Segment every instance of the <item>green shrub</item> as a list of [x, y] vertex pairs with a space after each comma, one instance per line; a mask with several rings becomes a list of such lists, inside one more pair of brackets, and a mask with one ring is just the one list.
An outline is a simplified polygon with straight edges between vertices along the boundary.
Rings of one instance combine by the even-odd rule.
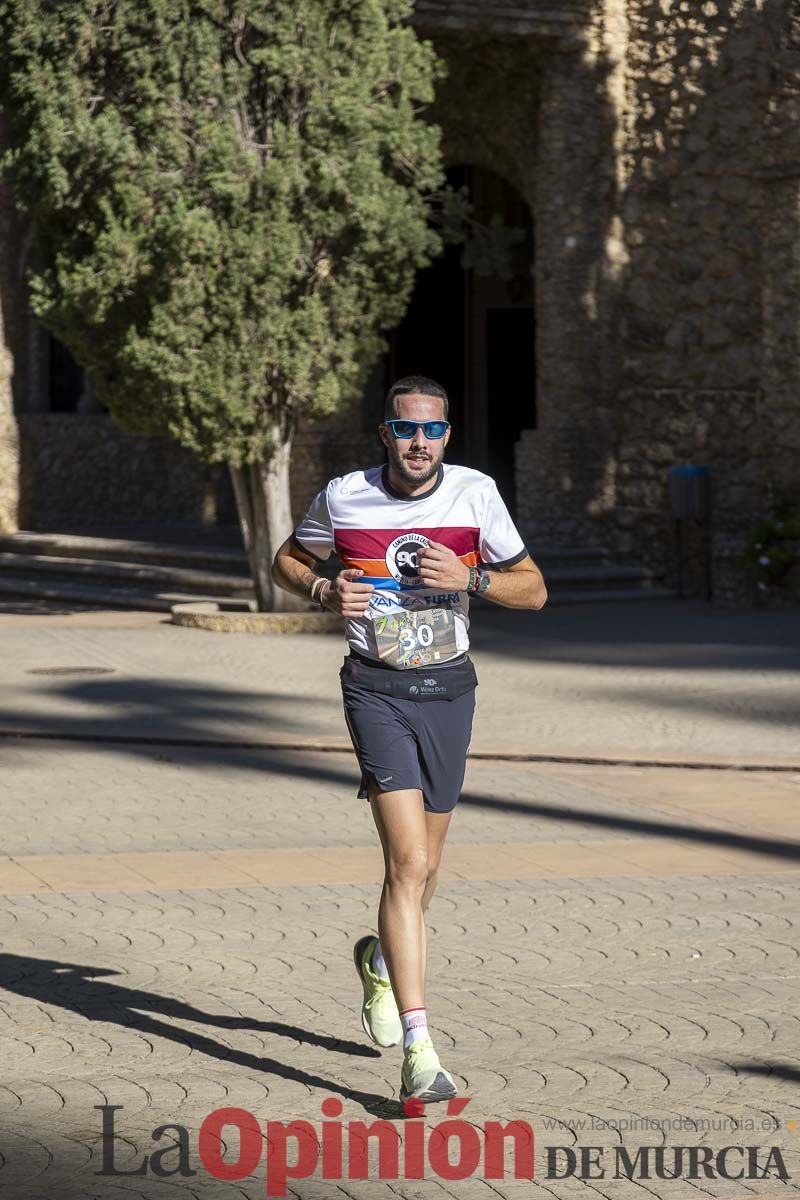
[[787, 503], [781, 503], [767, 516], [757, 521], [750, 532], [745, 553], [745, 559], [754, 571], [761, 591], [779, 584], [798, 555], [796, 544], [800, 539], [800, 512]]

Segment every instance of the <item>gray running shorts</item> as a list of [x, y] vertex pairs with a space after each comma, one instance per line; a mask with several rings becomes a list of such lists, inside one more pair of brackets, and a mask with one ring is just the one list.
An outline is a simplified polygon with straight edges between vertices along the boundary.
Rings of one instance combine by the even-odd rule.
[[448, 812], [454, 809], [462, 789], [475, 705], [475, 687], [453, 700], [441, 699], [418, 701], [366, 690], [353, 682], [341, 679], [345, 718], [362, 773], [358, 797], [368, 799], [367, 780], [373, 778], [380, 793], [413, 788], [421, 790], [425, 809], [432, 812]]

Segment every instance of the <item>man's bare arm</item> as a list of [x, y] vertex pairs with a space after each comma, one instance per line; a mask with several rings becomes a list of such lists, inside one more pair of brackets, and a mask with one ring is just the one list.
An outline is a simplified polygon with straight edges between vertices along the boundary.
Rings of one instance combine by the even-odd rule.
[[499, 569], [490, 569], [491, 582], [487, 591], [481, 593], [482, 597], [504, 606], [515, 608], [541, 609], [547, 601], [547, 590], [541, 572], [528, 554], [522, 560], [508, 567]]
[[[339, 573], [334, 580], [320, 586], [319, 600], [324, 607], [346, 618], [361, 617], [368, 606], [374, 585], [357, 582], [364, 573], [362, 569], [348, 568]], [[302, 550], [289, 537], [279, 549], [272, 564], [271, 574], [274, 583], [285, 590], [310, 598], [312, 584], [319, 577], [312, 568], [315, 560], [312, 555]]]
[[312, 568], [315, 561], [313, 556], [298, 548], [291, 538], [287, 538], [276, 553], [271, 570], [272, 581], [279, 587], [296, 595], [310, 599], [310, 592], [313, 581], [319, 577]]

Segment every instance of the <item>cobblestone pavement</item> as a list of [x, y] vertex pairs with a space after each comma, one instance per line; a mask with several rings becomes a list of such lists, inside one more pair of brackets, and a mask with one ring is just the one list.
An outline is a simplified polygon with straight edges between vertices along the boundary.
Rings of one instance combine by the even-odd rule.
[[[482, 1130], [489, 1121], [527, 1121], [536, 1137], [534, 1179], [442, 1179], [442, 1105], [406, 1121], [398, 1105], [400, 1052], [371, 1045], [359, 1025], [360, 990], [350, 958], [354, 938], [374, 927], [381, 869], [368, 804], [355, 798], [357, 774], [351, 754], [228, 747], [223, 742], [256, 724], [249, 707], [255, 689], [283, 733], [313, 723], [331, 701], [330, 688], [315, 698], [313, 673], [304, 667], [297, 700], [287, 702], [290, 664], [282, 660], [257, 688], [241, 644], [157, 626], [66, 630], [45, 621], [40, 629], [0, 628], [1, 728], [32, 720], [39, 732], [64, 733], [82, 723], [86, 741], [0, 739], [4, 843], [0, 869], [0, 1180], [3, 1200], [197, 1196], [200, 1200], [265, 1195], [265, 1163], [279, 1163], [278, 1126], [253, 1173], [240, 1181], [214, 1179], [200, 1162], [197, 1135], [207, 1114], [228, 1106], [251, 1112], [260, 1126], [305, 1119], [320, 1133], [323, 1101], [341, 1101], [343, 1124], [388, 1118], [410, 1146], [422, 1126], [429, 1156], [424, 1179], [378, 1180], [374, 1149], [368, 1179], [289, 1179], [289, 1193], [304, 1200], [463, 1197], [663, 1198], [800, 1197], [800, 961], [800, 773], [471, 760], [447, 845], [441, 881], [429, 912], [428, 1007], [437, 1048], [469, 1102], [457, 1130]], [[729, 720], [743, 731], [744, 751], [759, 759], [791, 750], [781, 731], [792, 719], [791, 704], [763, 717], [795, 670], [788, 660], [752, 670], [751, 705], [739, 688], [737, 717], [707, 716], [711, 741]], [[668, 1172], [677, 1146], [720, 1148], [751, 1146], [763, 1178], [689, 1178], [688, 1151], [676, 1178], [615, 1177], [620, 1146], [634, 1159], [640, 1146], [665, 1146]], [[547, 1149], [600, 1147], [604, 1178], [551, 1177]], [[56, 658], [56, 665], [115, 664], [116, 675], [79, 681], [23, 674]], [[103, 1176], [102, 1105], [115, 1106], [115, 1168], [140, 1174]], [[519, 663], [518, 710], [537, 694], [539, 665]], [[176, 1126], [187, 1130], [189, 1175], [157, 1175], [177, 1167]], [[657, 720], [665, 747], [680, 750], [672, 705]], [[642, 753], [631, 717], [616, 746]], [[146, 692], [148, 667], [163, 689], [158, 706]], [[693, 716], [697, 750], [703, 750], [701, 705]], [[733, 1150], [726, 1161], [734, 1176], [748, 1160]], [[228, 1159], [237, 1157], [238, 1141], [228, 1126]], [[218, 745], [166, 744], [211, 737]], [[115, 740], [135, 727], [141, 741]], [[147, 729], [167, 740], [148, 746]], [[90, 689], [113, 685], [102, 700]], [[484, 709], [494, 700], [482, 681]]]

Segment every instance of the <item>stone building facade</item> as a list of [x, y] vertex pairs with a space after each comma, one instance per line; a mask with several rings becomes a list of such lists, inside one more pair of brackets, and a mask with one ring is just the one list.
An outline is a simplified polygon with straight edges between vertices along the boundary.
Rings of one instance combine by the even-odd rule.
[[[442, 127], [451, 179], [469, 183], [488, 217], [495, 210], [525, 231], [511, 280], [477, 278], [451, 256], [420, 275], [410, 310], [360, 402], [335, 421], [300, 431], [293, 466], [293, 499], [298, 516], [314, 490], [333, 474], [381, 458], [374, 430], [386, 384], [398, 370], [438, 374], [455, 398], [453, 456], [500, 477], [529, 545], [599, 545], [647, 563], [667, 582], [674, 581], [674, 534], [669, 501], [668, 468], [687, 462], [708, 464], [713, 484], [712, 558], [715, 596], [720, 603], [749, 602], [755, 593], [741, 556], [748, 529], [776, 498], [800, 496], [797, 462], [800, 449], [800, 18], [791, 0], [417, 0], [414, 22], [449, 65], [431, 115]], [[234, 514], [224, 473], [196, 465], [170, 448], [124, 437], [84, 396], [73, 413], [47, 412], [46, 338], [27, 315], [20, 265], [25, 233], [5, 196], [0, 209], [0, 284], [4, 336], [0, 345], [0, 527], [83, 524], [102, 513], [107, 520], [228, 521]]]

